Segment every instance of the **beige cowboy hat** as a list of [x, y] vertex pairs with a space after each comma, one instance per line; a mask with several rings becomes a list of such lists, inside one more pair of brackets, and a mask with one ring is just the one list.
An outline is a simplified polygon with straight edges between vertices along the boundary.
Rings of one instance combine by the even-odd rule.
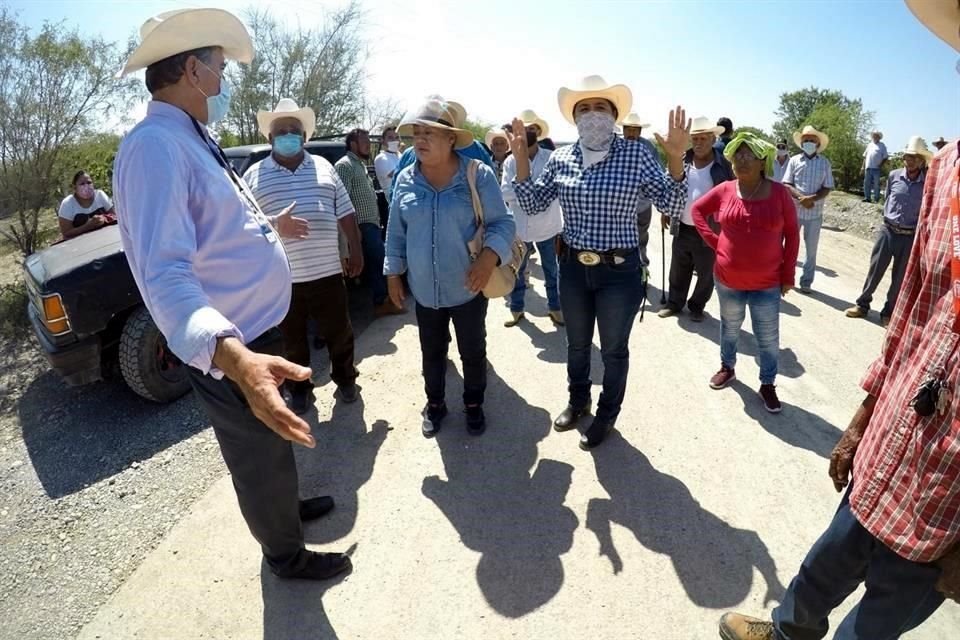
[[905, 0], [908, 7], [918, 20], [937, 36], [954, 49], [960, 51], [960, 5], [954, 0]]
[[814, 127], [810, 125], [805, 125], [802, 130], [793, 134], [793, 140], [796, 147], [801, 148], [802, 137], [805, 135], [814, 135], [819, 139], [820, 143], [818, 149], [818, 153], [821, 153], [825, 150], [829, 143], [829, 135], [819, 131]]
[[222, 47], [225, 58], [247, 64], [252, 61], [254, 54], [253, 44], [247, 29], [233, 14], [221, 9], [182, 9], [162, 13], [147, 20], [140, 28], [140, 44], [131, 54], [116, 77], [121, 77], [177, 54], [205, 47]]
[[632, 105], [632, 94], [629, 88], [623, 84], [609, 85], [601, 76], [595, 75], [584, 77], [574, 88], [563, 87], [558, 90], [558, 102], [560, 111], [568, 122], [575, 125], [574, 108], [577, 103], [583, 100], [593, 98], [601, 98], [609, 101], [616, 107], [618, 124], [627, 116]]
[[260, 132], [264, 137], [269, 139], [272, 124], [275, 120], [290, 118], [299, 120], [302, 124], [307, 141], [312, 137], [316, 127], [316, 114], [310, 107], [299, 108], [296, 102], [289, 98], [282, 98], [277, 104], [273, 111], [257, 111], [257, 120]]
[[488, 131], [485, 137], [485, 143], [488, 148], [492, 148], [492, 143], [494, 139], [499, 138], [503, 138], [509, 145], [509, 140], [505, 131], [501, 129], [497, 128]]
[[631, 111], [620, 123], [622, 127], [650, 128], [651, 124], [643, 122], [637, 113]]
[[928, 161], [935, 155], [929, 149], [923, 137], [914, 135], [910, 137], [908, 142], [902, 151], [902, 153], [906, 154], [923, 156]]
[[474, 141], [473, 133], [462, 128], [466, 117], [466, 110], [461, 104], [451, 101], [446, 101], [440, 96], [434, 95], [428, 97], [425, 102], [405, 114], [397, 129], [398, 135], [405, 137], [412, 137], [414, 125], [427, 126], [452, 132], [456, 134], [455, 148], [460, 149], [471, 145]]
[[712, 123], [710, 119], [704, 116], [700, 116], [692, 119], [690, 134], [693, 135], [707, 133], [711, 133], [718, 136], [725, 131], [724, 127]]
[[537, 115], [533, 110], [528, 109], [522, 111], [519, 116], [525, 127], [536, 125], [540, 128], [540, 135], [538, 136], [538, 140], [542, 140], [549, 137], [549, 127], [548, 123]]

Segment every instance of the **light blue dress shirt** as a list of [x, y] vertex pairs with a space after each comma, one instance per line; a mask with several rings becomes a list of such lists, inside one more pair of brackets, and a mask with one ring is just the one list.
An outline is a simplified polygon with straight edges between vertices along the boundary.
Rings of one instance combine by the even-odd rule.
[[211, 366], [218, 337], [235, 336], [247, 343], [279, 324], [288, 311], [291, 292], [291, 271], [282, 243], [255, 219], [252, 196], [246, 198], [215, 157], [207, 141], [197, 131], [189, 114], [167, 103], [151, 101], [146, 116], [122, 141], [115, 160], [113, 185], [122, 243], [135, 279], [148, 310], [173, 351], [182, 361], [217, 378], [223, 374]]

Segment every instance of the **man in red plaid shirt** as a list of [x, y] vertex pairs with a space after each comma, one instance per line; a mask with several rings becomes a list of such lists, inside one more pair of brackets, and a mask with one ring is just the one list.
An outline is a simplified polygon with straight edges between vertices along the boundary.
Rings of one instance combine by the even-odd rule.
[[[726, 640], [819, 640], [828, 633], [828, 615], [862, 583], [867, 584], [864, 596], [838, 626], [834, 640], [893, 640], [922, 624], [947, 598], [960, 599], [960, 341], [960, 139], [943, 147], [930, 164], [916, 237], [901, 294], [888, 329], [881, 357], [871, 366], [861, 383], [867, 395], [831, 456], [830, 475], [838, 492], [846, 488], [852, 468], [852, 480], [828, 529], [812, 547], [770, 622], [728, 612], [720, 621], [720, 636]], [[960, 0], [905, 0], [916, 16], [941, 39], [960, 51]]]

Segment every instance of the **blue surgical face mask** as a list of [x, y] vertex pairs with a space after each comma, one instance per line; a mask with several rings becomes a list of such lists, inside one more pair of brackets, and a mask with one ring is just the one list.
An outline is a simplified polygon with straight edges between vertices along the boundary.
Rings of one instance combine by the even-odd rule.
[[200, 61], [210, 72], [218, 76], [220, 80], [219, 93], [215, 95], [209, 96], [203, 94], [207, 99], [207, 117], [206, 124], [210, 125], [223, 119], [228, 113], [230, 108], [232, 93], [229, 83], [225, 81], [222, 75], [218, 74], [206, 64]]
[[807, 155], [811, 156], [815, 154], [817, 150], [818, 145], [814, 142], [806, 141], [808, 142], [803, 142], [801, 146], [803, 150]]
[[275, 153], [284, 157], [293, 157], [298, 155], [303, 147], [303, 135], [295, 133], [289, 133], [273, 137], [272, 149]]

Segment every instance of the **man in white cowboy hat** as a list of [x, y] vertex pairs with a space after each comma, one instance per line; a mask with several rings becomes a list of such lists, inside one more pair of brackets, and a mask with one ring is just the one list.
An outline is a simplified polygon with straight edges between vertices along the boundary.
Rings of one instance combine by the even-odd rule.
[[[258, 111], [257, 118], [260, 132], [272, 145], [272, 154], [252, 166], [243, 176], [259, 204], [268, 216], [278, 212], [294, 201], [298, 216], [308, 222], [309, 233], [306, 237], [288, 239], [285, 245], [292, 272], [292, 289], [290, 309], [281, 324], [286, 358], [303, 367], [309, 367], [311, 358], [308, 336], [308, 322], [316, 321], [318, 335], [327, 345], [331, 366], [331, 378], [336, 385], [341, 399], [348, 403], [357, 400], [357, 371], [354, 365], [354, 335], [351, 324], [338, 242], [340, 232], [348, 241], [347, 276], [352, 278], [360, 275], [364, 263], [354, 207], [339, 177], [328, 161], [305, 152], [304, 143], [314, 134], [316, 119], [314, 111], [308, 107], [300, 108], [291, 98], [280, 99], [274, 111]], [[312, 383], [308, 380], [287, 382], [291, 409], [299, 415], [306, 413], [311, 403]]]
[[[682, 313], [683, 307], [688, 306], [693, 322], [702, 322], [704, 318], [704, 308], [712, 296], [714, 288], [714, 269], [715, 253], [703, 240], [696, 228], [691, 211], [693, 203], [716, 185], [734, 178], [733, 170], [720, 147], [716, 145], [717, 136], [725, 130], [721, 125], [710, 125], [710, 120], [705, 117], [693, 118], [691, 130], [692, 147], [687, 151], [684, 159], [688, 193], [685, 207], [678, 215], [662, 215], [662, 224], [669, 227], [673, 236], [667, 305], [657, 315], [663, 319]], [[697, 281], [692, 294], [688, 296], [693, 277], [696, 270]]]
[[485, 144], [490, 149], [495, 171], [498, 181], [502, 180], [504, 163], [509, 153], [509, 144], [507, 138], [506, 132], [502, 129], [492, 129], [488, 131], [485, 137]]
[[[647, 251], [649, 240], [649, 229], [652, 219], [652, 201], [641, 197], [638, 202], [637, 207], [638, 234], [640, 258], [644, 268], [644, 278], [648, 277], [648, 268], [650, 263]], [[656, 153], [656, 149], [650, 141], [642, 137], [642, 129], [651, 127], [650, 123], [645, 122], [635, 113], [631, 111], [621, 124], [624, 139], [630, 141], [636, 141], [647, 146]]]
[[886, 186], [883, 224], [879, 229], [871, 257], [870, 265], [861, 296], [856, 300], [856, 305], [846, 310], [846, 317], [863, 318], [867, 317], [874, 292], [880, 283], [892, 260], [893, 264], [890, 287], [880, 315], [883, 326], [888, 324], [897, 300], [913, 244], [921, 206], [927, 164], [933, 156], [922, 137], [912, 135], [902, 152], [904, 167], [890, 172]]
[[805, 252], [799, 289], [801, 293], [810, 294], [815, 275], [818, 248], [823, 216], [824, 199], [834, 187], [831, 162], [822, 154], [829, 144], [829, 136], [810, 125], [806, 125], [803, 130], [794, 133], [794, 144], [803, 151], [790, 159], [782, 183], [787, 187], [794, 199], [804, 244]]
[[880, 181], [882, 170], [890, 158], [886, 146], [882, 141], [883, 134], [879, 131], [872, 131], [871, 136], [871, 142], [867, 145], [863, 154], [863, 161], [862, 170], [864, 174], [863, 188], [864, 192], [864, 202], [880, 202]]
[[334, 507], [328, 495], [301, 502], [298, 497], [298, 478], [291, 441], [312, 448], [315, 444], [308, 425], [287, 408], [278, 389], [278, 380], [308, 380], [311, 370], [283, 359], [279, 326], [289, 308], [291, 274], [283, 244], [277, 236], [304, 237], [309, 231], [306, 221], [291, 217], [291, 205], [269, 220], [205, 129], [229, 111], [229, 85], [222, 78], [228, 58], [249, 64], [254, 54], [251, 39], [242, 23], [230, 13], [216, 8], [166, 12], [147, 21], [140, 30], [141, 41], [121, 71], [122, 75], [146, 68], [146, 85], [152, 96], [145, 118], [123, 139], [115, 160], [114, 189], [123, 247], [143, 300], [171, 350], [188, 366], [193, 387], [212, 423], [244, 517], [272, 572], [286, 578], [326, 579], [351, 568], [349, 556], [337, 553], [315, 553], [304, 548], [301, 520], [319, 517]]
[[[957, 349], [960, 318], [960, 237], [960, 205], [957, 201], [958, 140], [930, 160], [913, 251], [880, 358], [871, 366], [860, 385], [868, 393], [832, 454], [829, 473], [837, 491], [847, 490], [827, 530], [809, 551], [799, 571], [769, 621], [728, 612], [720, 621], [720, 636], [726, 640], [819, 640], [827, 635], [830, 614], [862, 584], [866, 587], [860, 600], [836, 627], [835, 640], [876, 639], [895, 640], [921, 626], [947, 598], [960, 602], [960, 432], [960, 354]], [[907, 0], [908, 8], [939, 37], [960, 53], [960, 3]]]
[[[559, 203], [555, 200], [544, 213], [530, 217], [518, 203], [513, 184], [516, 174], [516, 159], [511, 155], [505, 159], [501, 184], [504, 200], [514, 217], [518, 237], [527, 244], [527, 253], [519, 270], [515, 288], [508, 298], [512, 318], [504, 323], [506, 327], [513, 327], [523, 319], [527, 286], [525, 274], [530, 255], [535, 248], [539, 254], [545, 282], [549, 317], [558, 326], [565, 325], [560, 304], [558, 277], [559, 271], [555, 247], [555, 238], [562, 231], [563, 221]], [[524, 124], [532, 174], [535, 178], [541, 174], [552, 152], [539, 146], [539, 142], [549, 135], [549, 125], [532, 110], [523, 110], [519, 117]]]

